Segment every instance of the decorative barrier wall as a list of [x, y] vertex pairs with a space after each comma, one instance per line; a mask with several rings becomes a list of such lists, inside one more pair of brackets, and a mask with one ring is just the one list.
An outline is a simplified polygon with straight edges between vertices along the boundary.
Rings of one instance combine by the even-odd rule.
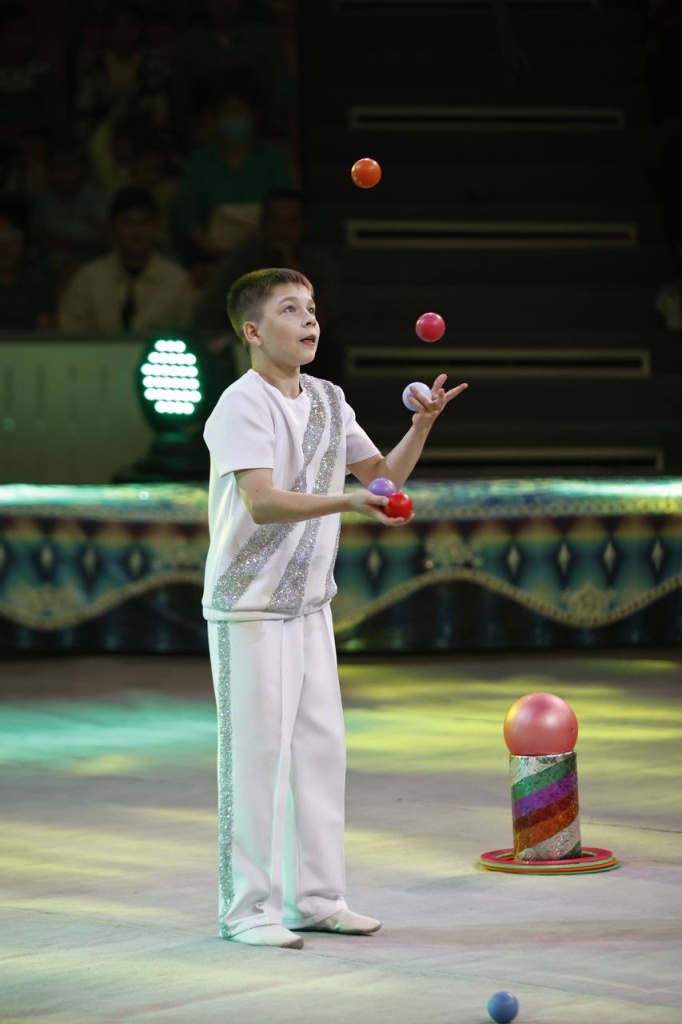
[[[409, 488], [417, 518], [405, 528], [390, 531], [359, 516], [345, 517], [336, 571], [339, 593], [332, 603], [340, 652], [377, 652], [679, 644], [682, 640], [682, 479], [420, 481]], [[206, 637], [199, 602], [207, 542], [205, 489], [183, 485], [75, 487], [17, 485], [0, 487], [0, 647], [5, 650], [205, 651]]]

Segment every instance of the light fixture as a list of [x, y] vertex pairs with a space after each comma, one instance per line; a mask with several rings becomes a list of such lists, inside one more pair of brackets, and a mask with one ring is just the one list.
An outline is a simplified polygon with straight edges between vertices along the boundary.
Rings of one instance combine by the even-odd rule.
[[[192, 346], [186, 338], [163, 336], [146, 345], [136, 372], [136, 388], [142, 412], [155, 434], [155, 439], [149, 452], [132, 464], [117, 471], [113, 479], [116, 483], [131, 482], [207, 481], [210, 460], [203, 439], [203, 424], [211, 408], [208, 381], [210, 377], [201, 346]], [[229, 379], [220, 388], [227, 386]]]

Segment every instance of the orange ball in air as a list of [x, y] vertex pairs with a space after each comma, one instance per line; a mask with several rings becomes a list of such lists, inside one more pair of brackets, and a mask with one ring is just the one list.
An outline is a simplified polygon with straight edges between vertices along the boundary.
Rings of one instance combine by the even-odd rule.
[[352, 165], [351, 172], [351, 177], [355, 185], [361, 188], [371, 188], [377, 185], [381, 178], [382, 174], [381, 168], [378, 162], [370, 158], [361, 158]]

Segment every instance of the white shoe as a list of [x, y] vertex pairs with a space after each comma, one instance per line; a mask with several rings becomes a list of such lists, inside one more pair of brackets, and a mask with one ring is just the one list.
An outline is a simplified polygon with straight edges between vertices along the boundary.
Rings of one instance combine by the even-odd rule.
[[356, 913], [348, 909], [341, 909], [327, 918], [312, 925], [302, 926], [297, 930], [305, 931], [328, 932], [352, 935], [369, 935], [381, 929], [381, 922], [374, 918]]
[[280, 925], [270, 924], [248, 929], [229, 937], [230, 941], [257, 946], [264, 946], [301, 949], [305, 943], [300, 936]]

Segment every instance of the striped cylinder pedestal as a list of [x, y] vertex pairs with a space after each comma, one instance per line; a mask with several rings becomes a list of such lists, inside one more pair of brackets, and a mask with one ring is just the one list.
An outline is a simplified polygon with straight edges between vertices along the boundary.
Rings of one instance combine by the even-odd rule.
[[573, 751], [560, 754], [527, 756], [510, 755], [514, 845], [514, 859], [518, 861], [546, 861], [580, 857], [582, 852], [580, 832], [576, 756]]

